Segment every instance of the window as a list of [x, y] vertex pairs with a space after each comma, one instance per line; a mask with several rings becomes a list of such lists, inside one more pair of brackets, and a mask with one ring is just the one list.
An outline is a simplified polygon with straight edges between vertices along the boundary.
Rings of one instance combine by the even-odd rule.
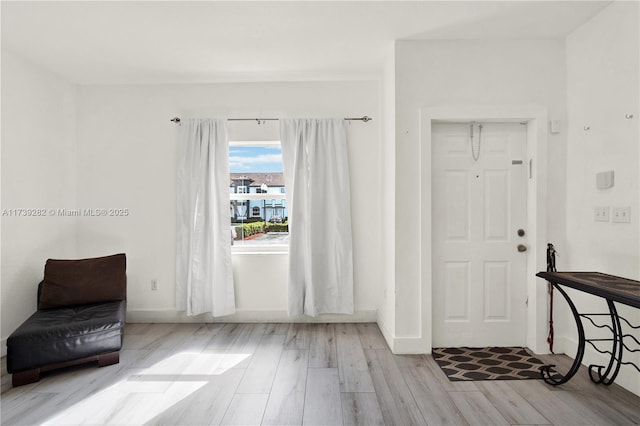
[[234, 251], [256, 250], [267, 251], [271, 248], [282, 250], [288, 243], [288, 212], [286, 202], [280, 141], [258, 142], [249, 141], [237, 142], [229, 141], [230, 188], [230, 222]]

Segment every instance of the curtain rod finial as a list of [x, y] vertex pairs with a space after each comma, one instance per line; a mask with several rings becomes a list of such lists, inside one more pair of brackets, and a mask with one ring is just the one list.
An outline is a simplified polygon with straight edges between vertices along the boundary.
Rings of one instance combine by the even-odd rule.
[[181, 120], [179, 117], [175, 117], [170, 120], [170, 121], [175, 123], [178, 124], [182, 121]]

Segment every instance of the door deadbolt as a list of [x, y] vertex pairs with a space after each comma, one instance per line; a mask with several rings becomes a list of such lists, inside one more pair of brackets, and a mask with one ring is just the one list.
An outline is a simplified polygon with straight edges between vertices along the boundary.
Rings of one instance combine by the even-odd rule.
[[525, 252], [527, 250], [527, 246], [523, 244], [519, 244], [517, 247], [518, 252]]
[[517, 234], [519, 235], [517, 236], [523, 237], [525, 234], [525, 230], [523, 229], [518, 229]]

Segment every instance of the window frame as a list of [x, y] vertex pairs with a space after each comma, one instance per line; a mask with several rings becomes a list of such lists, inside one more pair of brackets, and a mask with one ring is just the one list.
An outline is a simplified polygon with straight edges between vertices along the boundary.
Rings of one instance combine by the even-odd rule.
[[[252, 245], [240, 245], [232, 244], [231, 249], [232, 255], [239, 254], [289, 254], [289, 244]], [[284, 186], [285, 192], [273, 193], [264, 193], [260, 192], [252, 193], [229, 193], [230, 201], [270, 200], [286, 200], [286, 186]], [[274, 146], [281, 147], [281, 140], [265, 141], [250, 140], [244, 141], [229, 140], [229, 147], [257, 147]]]

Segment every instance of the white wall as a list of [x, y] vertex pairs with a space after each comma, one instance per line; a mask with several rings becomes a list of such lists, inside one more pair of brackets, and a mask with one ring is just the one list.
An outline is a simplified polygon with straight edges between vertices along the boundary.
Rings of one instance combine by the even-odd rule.
[[381, 221], [381, 243], [382, 287], [382, 299], [378, 313], [378, 324], [392, 350], [395, 339], [395, 222], [396, 205], [395, 200], [395, 86], [395, 47], [392, 43], [388, 49], [381, 87], [381, 95], [380, 122], [382, 138], [380, 158], [379, 175]]
[[[420, 109], [452, 106], [481, 107], [533, 106], [546, 110], [551, 119], [566, 121], [565, 101], [566, 97], [564, 43], [560, 40], [522, 40], [504, 41], [482, 40], [459, 41], [401, 41], [396, 44], [396, 171], [395, 194], [397, 207], [395, 221], [395, 257], [396, 313], [395, 333], [398, 338], [418, 341], [430, 332], [421, 328], [423, 315], [431, 315], [430, 306], [422, 306], [421, 274], [431, 274], [431, 271], [421, 271], [421, 252], [419, 227], [421, 223], [420, 196], [421, 173], [430, 173], [430, 165], [420, 163]], [[566, 132], [549, 136], [548, 164], [549, 174], [548, 200], [549, 220], [548, 238], [563, 250], [564, 224], [564, 187], [558, 183], [564, 182], [564, 167], [566, 156]], [[412, 208], [407, 200], [417, 200]]]
[[[352, 210], [354, 233], [355, 317], [341, 317], [346, 320], [375, 320], [375, 313], [381, 301], [380, 230], [380, 195], [378, 189], [380, 144], [379, 129], [379, 82], [265, 83], [141, 86], [88, 86], [79, 88], [78, 117], [78, 205], [84, 208], [129, 208], [129, 217], [83, 217], [79, 219], [78, 253], [84, 257], [126, 251], [128, 258], [128, 300], [129, 320], [180, 321], [187, 319], [175, 312], [175, 224], [177, 127], [168, 120], [172, 117], [320, 117], [373, 116], [375, 121], [368, 123], [352, 122], [348, 131], [352, 186]], [[233, 258], [238, 311], [234, 320], [286, 320], [286, 287], [287, 255], [269, 254], [256, 255], [236, 254]], [[277, 123], [234, 122], [230, 124], [230, 138], [278, 139]], [[150, 291], [150, 280], [156, 278], [159, 283], [159, 291]]]
[[[76, 245], [75, 218], [51, 216], [49, 209], [74, 209], [76, 204], [76, 155], [75, 151], [76, 93], [75, 86], [3, 49], [2, 54], [2, 132], [2, 162], [1, 166], [2, 198], [2, 268], [1, 274], [2, 354], [6, 352], [5, 339], [29, 316], [36, 310], [36, 289], [43, 276], [44, 265], [47, 258], [74, 258]], [[11, 209], [44, 209], [48, 214], [44, 217], [12, 216]]]
[[[639, 21], [638, 2], [614, 2], [595, 17], [572, 33], [566, 41], [568, 94], [567, 99], [569, 117], [567, 169], [567, 249], [560, 258], [562, 269], [599, 271], [635, 279], [640, 279], [639, 193], [640, 189], [639, 160], [640, 112]], [[631, 223], [594, 222], [594, 210], [595, 206], [631, 206]], [[579, 310], [586, 312], [606, 312], [606, 306], [601, 299], [574, 292], [572, 296]], [[575, 353], [575, 333], [572, 318], [565, 312], [564, 319], [566, 326], [559, 328], [560, 344], [564, 343], [564, 350], [569, 354]], [[622, 369], [616, 382], [640, 395], [640, 374], [631, 367]], [[595, 173], [608, 170], [615, 171], [615, 184], [613, 188], [598, 191], [595, 185]], [[636, 325], [640, 324], [640, 311], [622, 307], [620, 313]], [[588, 348], [585, 365], [595, 361], [599, 358]], [[640, 366], [640, 356], [625, 353], [626, 359], [633, 359]], [[633, 119], [626, 119], [625, 114], [634, 114]], [[590, 126], [590, 131], [584, 131], [584, 126]], [[640, 340], [640, 333], [636, 331], [635, 336]]]

